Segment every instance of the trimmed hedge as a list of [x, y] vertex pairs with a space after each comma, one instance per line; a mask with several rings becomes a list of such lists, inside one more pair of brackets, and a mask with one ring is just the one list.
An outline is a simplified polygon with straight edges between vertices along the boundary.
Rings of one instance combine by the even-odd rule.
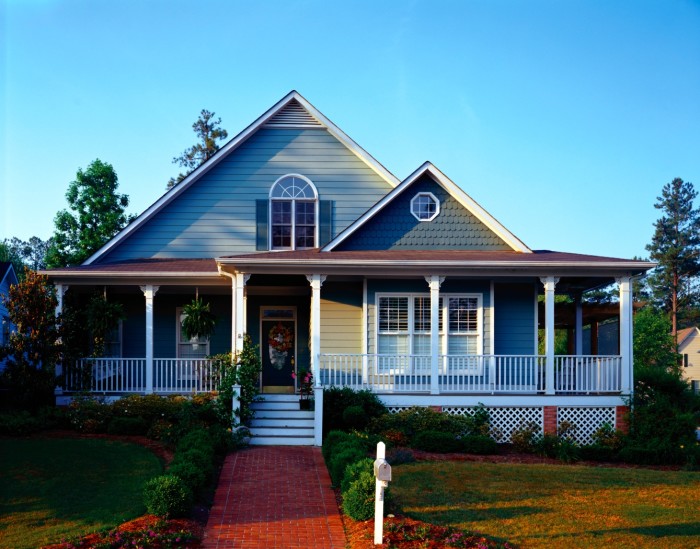
[[461, 451], [461, 441], [455, 437], [455, 435], [448, 432], [430, 430], [416, 434], [413, 439], [412, 443], [412, 447], [425, 451], [439, 453], [444, 453], [457, 452]]
[[173, 475], [163, 475], [149, 480], [146, 484], [144, 490], [144, 500], [148, 513], [164, 518], [168, 518], [184, 516], [188, 513], [192, 499], [192, 494], [181, 478]]

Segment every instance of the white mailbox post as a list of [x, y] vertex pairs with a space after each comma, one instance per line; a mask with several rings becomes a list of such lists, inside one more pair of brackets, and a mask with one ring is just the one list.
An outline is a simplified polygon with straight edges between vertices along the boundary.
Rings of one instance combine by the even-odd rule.
[[385, 445], [382, 441], [377, 444], [377, 458], [374, 463], [374, 474], [376, 479], [375, 502], [375, 514], [374, 545], [382, 544], [383, 532], [384, 498], [384, 488], [388, 487], [388, 484], [391, 479], [391, 467], [385, 458]]

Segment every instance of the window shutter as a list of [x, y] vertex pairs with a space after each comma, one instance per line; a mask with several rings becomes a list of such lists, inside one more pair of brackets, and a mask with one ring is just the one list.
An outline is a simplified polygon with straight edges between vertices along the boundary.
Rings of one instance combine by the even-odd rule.
[[268, 200], [264, 199], [256, 200], [256, 250], [260, 251], [264, 251], [268, 250]]
[[319, 246], [321, 247], [327, 244], [332, 238], [332, 221], [333, 201], [327, 200], [321, 200], [319, 203]]

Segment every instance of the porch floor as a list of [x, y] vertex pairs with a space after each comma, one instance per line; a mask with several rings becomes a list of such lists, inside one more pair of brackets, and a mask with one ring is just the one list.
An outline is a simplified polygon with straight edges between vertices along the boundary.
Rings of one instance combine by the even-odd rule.
[[343, 549], [347, 542], [328, 473], [319, 447], [297, 446], [262, 446], [248, 448], [228, 455], [223, 466], [204, 536], [202, 548], [304, 548]]

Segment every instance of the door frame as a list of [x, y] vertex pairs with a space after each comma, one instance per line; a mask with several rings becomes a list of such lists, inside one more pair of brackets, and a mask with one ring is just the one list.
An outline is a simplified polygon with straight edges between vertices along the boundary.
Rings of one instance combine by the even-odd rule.
[[[267, 335], [263, 333], [263, 322], [270, 321], [280, 321], [293, 322], [294, 330], [293, 356], [292, 360], [293, 370], [295, 374], [297, 370], [298, 333], [297, 330], [297, 305], [284, 305], [280, 306], [266, 305], [261, 305], [259, 311], [259, 324], [258, 328], [260, 337], [260, 344], [259, 348], [261, 364], [263, 364], [263, 350], [262, 345], [267, 343]], [[270, 393], [280, 393], [289, 392], [281, 389], [286, 386], [267, 386], [271, 389]], [[287, 315], [272, 315], [266, 316], [267, 311], [271, 312], [282, 311], [287, 311], [291, 312], [291, 317]], [[261, 369], [260, 378], [260, 389], [261, 393], [265, 393], [265, 387], [263, 384], [263, 373]], [[289, 386], [295, 394], [297, 381], [295, 378], [293, 384]]]

